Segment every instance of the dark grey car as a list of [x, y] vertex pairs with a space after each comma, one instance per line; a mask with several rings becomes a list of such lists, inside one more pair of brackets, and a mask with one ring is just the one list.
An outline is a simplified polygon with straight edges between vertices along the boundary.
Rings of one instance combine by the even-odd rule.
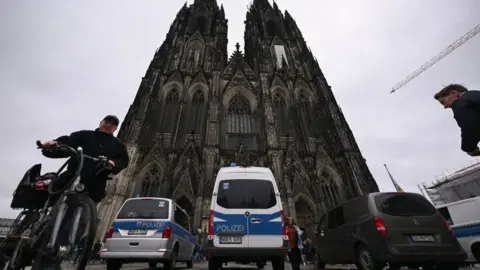
[[318, 268], [323, 269], [326, 264], [355, 264], [362, 270], [376, 270], [381, 269], [388, 264], [391, 270], [402, 266], [417, 267], [421, 266], [425, 269], [458, 269], [458, 265], [465, 260], [466, 255], [448, 225], [430, 202], [420, 195], [412, 193], [372, 193], [349, 201], [327, 212], [322, 218], [316, 232], [315, 242], [318, 259]]

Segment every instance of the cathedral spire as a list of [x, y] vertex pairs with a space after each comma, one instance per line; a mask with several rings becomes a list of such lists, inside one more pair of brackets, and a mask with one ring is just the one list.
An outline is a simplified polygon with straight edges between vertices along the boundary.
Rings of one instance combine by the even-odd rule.
[[194, 2], [194, 6], [197, 6], [203, 3], [204, 4], [209, 8], [213, 9], [217, 9], [218, 7], [217, 1], [215, 0], [195, 0]]

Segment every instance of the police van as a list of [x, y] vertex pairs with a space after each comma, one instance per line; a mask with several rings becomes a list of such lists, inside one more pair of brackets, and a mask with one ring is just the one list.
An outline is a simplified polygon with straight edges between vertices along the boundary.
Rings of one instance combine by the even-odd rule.
[[211, 203], [207, 241], [204, 249], [209, 259], [209, 270], [216, 270], [225, 262], [256, 263], [261, 269], [266, 261], [271, 261], [274, 270], [284, 270], [284, 258], [288, 251], [288, 238], [285, 225], [284, 213], [279, 191], [272, 172], [269, 168], [257, 167], [239, 167], [235, 165], [231, 167], [220, 168], [214, 185]]
[[120, 209], [116, 218], [108, 232], [106, 241], [101, 252], [101, 258], [107, 261], [107, 270], [117, 270], [121, 268], [124, 263], [143, 262], [148, 262], [151, 269], [156, 267], [157, 262], [161, 262], [166, 270], [170, 270], [174, 269], [176, 262], [186, 262], [188, 268], [193, 268], [193, 260], [194, 248], [196, 243], [195, 239], [191, 233], [190, 222], [186, 211], [179, 207], [173, 200], [165, 198], [144, 197], [142, 198], [133, 198], [127, 199]]
[[437, 209], [443, 216], [452, 229], [455, 236], [462, 247], [467, 254], [468, 255], [467, 262], [480, 262], [480, 197], [475, 197], [437, 206], [436, 207]]

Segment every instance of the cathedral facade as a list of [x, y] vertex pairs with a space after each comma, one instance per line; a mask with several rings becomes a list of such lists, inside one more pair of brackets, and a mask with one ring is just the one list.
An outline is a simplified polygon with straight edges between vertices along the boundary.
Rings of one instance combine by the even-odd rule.
[[276, 4], [271, 5], [267, 0], [254, 0], [248, 9], [245, 22], [244, 53], [237, 43], [235, 52], [227, 54], [228, 25], [223, 6], [218, 6], [216, 0], [195, 0], [192, 5], [185, 4], [178, 13], [163, 44], [158, 48], [140, 85], [136, 96], [119, 131], [119, 138], [126, 142], [131, 161], [129, 167], [108, 184], [106, 200], [99, 206], [100, 224], [97, 235], [104, 235], [125, 199], [136, 196], [171, 197], [190, 214], [193, 230], [201, 229], [208, 214], [214, 181], [219, 168], [229, 166], [233, 162], [245, 166], [261, 166], [271, 168], [277, 180], [286, 213], [294, 217], [300, 225], [308, 228], [319, 220], [322, 213], [342, 202], [365, 193], [379, 190], [356, 143], [353, 135], [315, 58], [308, 47], [295, 21], [288, 12], [282, 13]]

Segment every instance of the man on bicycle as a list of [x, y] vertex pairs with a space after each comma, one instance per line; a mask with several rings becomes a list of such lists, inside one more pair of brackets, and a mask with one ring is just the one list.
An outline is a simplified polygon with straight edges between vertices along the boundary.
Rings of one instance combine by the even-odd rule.
[[[68, 145], [73, 148], [82, 147], [84, 154], [95, 157], [104, 156], [108, 159], [107, 170], [101, 174], [97, 174], [100, 169], [91, 161], [87, 159], [84, 160], [84, 166], [81, 175], [82, 181], [90, 197], [95, 203], [99, 203], [106, 195], [106, 182], [109, 178], [109, 174], [118, 174], [128, 166], [129, 158], [125, 144], [112, 134], [117, 130], [119, 123], [119, 119], [113, 115], [107, 115], [100, 123], [98, 128], [94, 130], [83, 130], [74, 132], [68, 136], [62, 136], [52, 141], [48, 141], [42, 144], [42, 152], [46, 157], [55, 158], [64, 158], [69, 156], [67, 154], [56, 150], [55, 146], [59, 143]], [[66, 171], [60, 175], [58, 179], [52, 184], [55, 190], [61, 189], [68, 184], [74, 175], [77, 166], [76, 161], [71, 159]], [[59, 269], [58, 262], [52, 260], [52, 263], [48, 265], [54, 267], [49, 269]], [[61, 238], [68, 238], [68, 233]], [[44, 269], [47, 269], [47, 264]]]
[[477, 146], [480, 141], [480, 91], [470, 90], [463, 86], [458, 84], [452, 84], [445, 87], [435, 94], [434, 98], [442, 104], [445, 109], [451, 108], [453, 112], [456, 121], [461, 130], [461, 136], [462, 140], [461, 145], [461, 150], [472, 156], [480, 156], [480, 148]]

